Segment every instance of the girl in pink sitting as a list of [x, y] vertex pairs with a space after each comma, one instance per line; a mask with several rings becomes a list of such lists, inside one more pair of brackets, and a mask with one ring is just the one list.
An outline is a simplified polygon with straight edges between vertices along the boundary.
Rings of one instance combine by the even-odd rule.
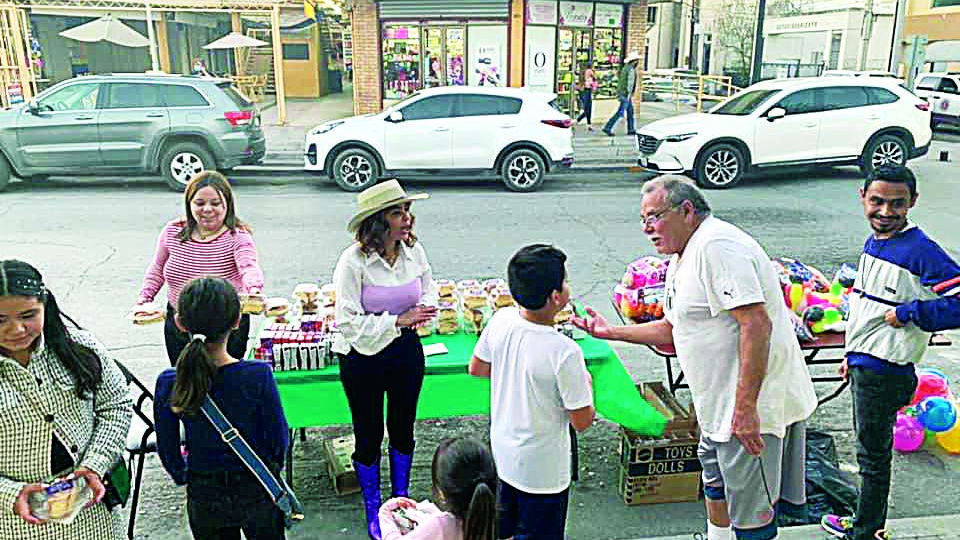
[[[409, 498], [397, 497], [385, 502], [379, 511], [380, 529], [384, 540], [496, 540], [496, 498], [497, 476], [492, 454], [484, 444], [469, 438], [452, 438], [441, 443], [435, 453], [432, 466], [433, 495], [440, 508], [428, 502], [418, 504]], [[404, 535], [398, 522], [411, 521], [402, 517], [398, 521], [397, 513], [404, 513], [419, 519], [412, 530]]]

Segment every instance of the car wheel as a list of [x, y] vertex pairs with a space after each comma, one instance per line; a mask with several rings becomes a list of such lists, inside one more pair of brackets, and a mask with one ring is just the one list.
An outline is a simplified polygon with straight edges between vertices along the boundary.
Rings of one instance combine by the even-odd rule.
[[746, 161], [741, 150], [731, 144], [717, 144], [705, 150], [698, 161], [695, 173], [697, 183], [702, 187], [712, 189], [724, 189], [732, 187], [741, 181], [746, 168]]
[[172, 146], [164, 153], [161, 162], [161, 172], [166, 182], [172, 190], [183, 192], [192, 178], [203, 171], [215, 169], [215, 162], [213, 156], [203, 147], [193, 143], [180, 143]]
[[11, 178], [11, 170], [10, 166], [5, 157], [0, 156], [0, 192], [4, 191], [7, 187]]
[[501, 175], [504, 183], [510, 191], [519, 192], [533, 192], [543, 183], [546, 171], [544, 161], [535, 151], [527, 149], [519, 149], [510, 153], [503, 162]]
[[882, 135], [872, 141], [867, 147], [861, 159], [861, 170], [864, 175], [870, 175], [876, 169], [882, 166], [889, 165], [906, 165], [908, 152], [906, 143], [899, 137], [892, 135]]
[[355, 148], [343, 151], [338, 154], [333, 165], [333, 175], [336, 183], [342, 190], [353, 192], [359, 192], [375, 184], [379, 178], [379, 168], [375, 159], [368, 151]]

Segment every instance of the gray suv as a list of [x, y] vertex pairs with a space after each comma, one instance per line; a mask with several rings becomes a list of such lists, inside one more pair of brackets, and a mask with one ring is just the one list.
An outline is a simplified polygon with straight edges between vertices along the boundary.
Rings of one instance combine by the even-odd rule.
[[0, 112], [0, 191], [7, 187], [11, 175], [38, 180], [54, 175], [161, 174], [172, 189], [182, 191], [195, 174], [208, 169], [226, 170], [238, 165], [258, 163], [264, 157], [266, 145], [257, 108], [225, 79], [172, 75], [123, 75], [115, 74], [79, 77], [57, 84], [30, 101]]

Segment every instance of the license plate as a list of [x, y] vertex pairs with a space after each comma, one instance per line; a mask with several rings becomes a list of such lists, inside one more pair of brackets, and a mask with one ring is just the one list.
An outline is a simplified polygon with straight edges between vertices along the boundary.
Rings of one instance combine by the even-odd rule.
[[640, 157], [639, 160], [639, 165], [643, 167], [647, 167], [648, 165], [648, 158], [646, 157]]

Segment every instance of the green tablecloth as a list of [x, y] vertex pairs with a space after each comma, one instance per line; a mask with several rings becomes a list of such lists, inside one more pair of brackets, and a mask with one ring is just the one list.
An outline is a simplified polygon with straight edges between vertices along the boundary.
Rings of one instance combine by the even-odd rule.
[[[418, 405], [417, 418], [422, 419], [488, 414], [490, 409], [490, 380], [471, 376], [466, 372], [478, 336], [461, 333], [451, 335], [434, 335], [422, 340], [423, 344], [442, 343], [448, 348], [448, 353], [426, 357], [426, 373]], [[660, 435], [667, 421], [641, 397], [617, 355], [607, 342], [587, 336], [576, 341], [583, 350], [588, 369], [592, 375], [595, 403], [598, 413], [607, 419], [644, 434]], [[339, 366], [331, 366], [321, 370], [277, 372], [275, 376], [286, 418], [291, 428], [317, 427], [351, 423], [349, 408], [339, 378]]]

